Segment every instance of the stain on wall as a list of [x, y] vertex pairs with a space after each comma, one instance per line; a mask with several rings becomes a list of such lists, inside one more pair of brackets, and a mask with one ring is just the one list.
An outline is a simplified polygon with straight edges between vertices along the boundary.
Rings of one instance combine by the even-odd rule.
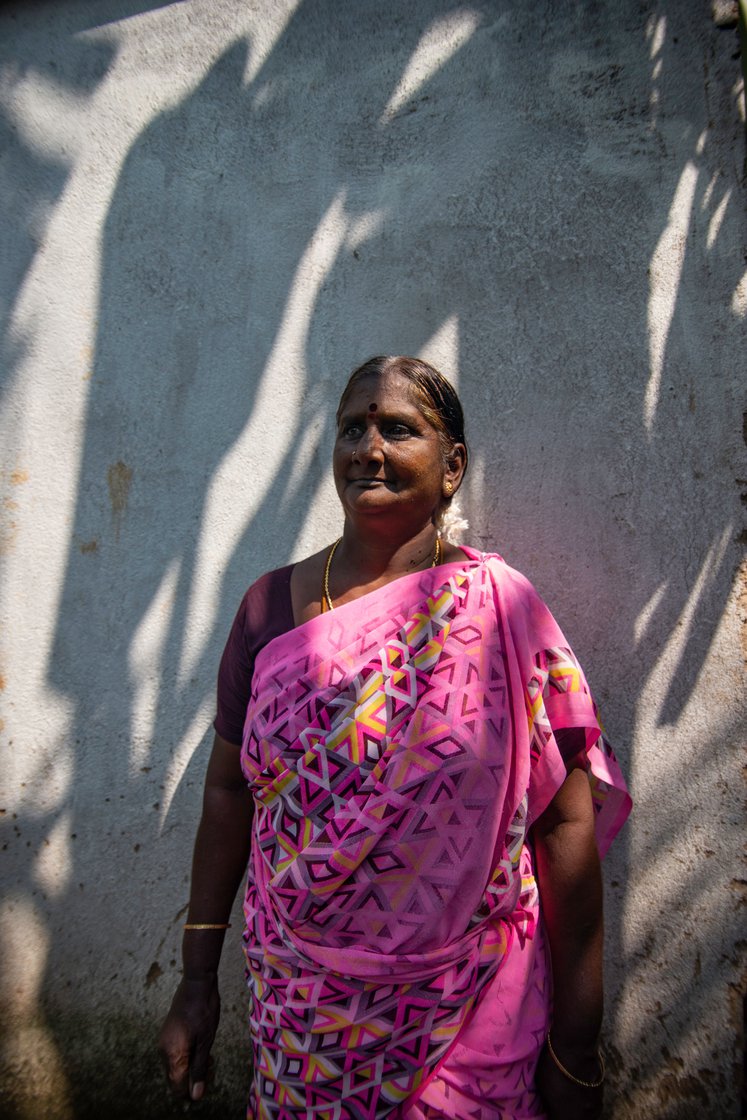
[[120, 460], [107, 469], [107, 479], [111, 506], [115, 528], [115, 540], [119, 540], [122, 521], [128, 502], [133, 474], [132, 469]]

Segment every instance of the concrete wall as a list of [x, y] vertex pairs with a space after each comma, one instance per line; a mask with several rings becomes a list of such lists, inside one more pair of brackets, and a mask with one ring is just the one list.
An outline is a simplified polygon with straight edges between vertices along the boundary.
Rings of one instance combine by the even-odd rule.
[[[150, 1042], [172, 992], [219, 654], [240, 595], [254, 576], [330, 542], [341, 524], [328, 470], [334, 405], [348, 370], [374, 352], [425, 354], [455, 377], [463, 394], [474, 456], [466, 490], [472, 544], [497, 548], [539, 585], [586, 665], [638, 805], [607, 864], [610, 1118], [737, 1117], [744, 977], [739, 957], [741, 758], [744, 730], [745, 594], [738, 581], [744, 454], [740, 397], [747, 319], [744, 201], [744, 110], [736, 30], [717, 26], [706, 0], [417, 0], [385, 4], [378, 0], [190, 0], [164, 5], [133, 0], [7, 4], [0, 10], [2, 417], [2, 911], [3, 1118], [171, 1116]], [[217, 1090], [203, 1116], [241, 1116], [247, 1053], [237, 917], [225, 957]]]

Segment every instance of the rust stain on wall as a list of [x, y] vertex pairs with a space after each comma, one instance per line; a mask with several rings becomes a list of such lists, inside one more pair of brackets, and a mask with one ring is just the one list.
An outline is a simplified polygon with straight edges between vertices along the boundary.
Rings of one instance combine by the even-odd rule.
[[119, 538], [122, 517], [126, 509], [133, 475], [132, 469], [120, 460], [108, 468], [107, 475], [110, 499], [115, 525], [115, 537]]
[[10, 553], [14, 547], [18, 534], [18, 523], [15, 521], [10, 521], [0, 527], [0, 555]]
[[[4, 515], [0, 527], [0, 555], [6, 555], [11, 553], [18, 537], [19, 525], [16, 520], [11, 520], [10, 516], [19, 510], [19, 503], [13, 498], [6, 495], [2, 500], [2, 511]], [[2, 476], [5, 490], [8, 482], [13, 486], [18, 486], [28, 481], [30, 476], [28, 471], [17, 466], [13, 471], [9, 472], [4, 471], [0, 472]]]

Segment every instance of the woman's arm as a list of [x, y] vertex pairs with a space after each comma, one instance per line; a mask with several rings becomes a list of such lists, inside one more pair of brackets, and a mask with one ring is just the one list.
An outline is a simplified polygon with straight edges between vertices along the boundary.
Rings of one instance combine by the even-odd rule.
[[[237, 889], [246, 869], [250, 849], [253, 800], [240, 766], [240, 749], [216, 734], [206, 776], [202, 812], [194, 849], [190, 900], [187, 923], [223, 924], [228, 922]], [[171, 1086], [178, 1095], [197, 1100], [204, 1095], [210, 1049], [217, 1029], [220, 1011], [217, 973], [225, 930], [188, 930], [184, 932], [182, 947], [183, 976], [162, 1029], [159, 1044]]]
[[[599, 1082], [603, 1071], [597, 1054], [603, 1009], [603, 914], [601, 868], [594, 832], [594, 815], [588, 778], [583, 769], [573, 769], [533, 829], [541, 905], [552, 961], [553, 983], [552, 1047], [558, 1060], [573, 1078], [589, 1083]], [[601, 1114], [603, 1088], [582, 1086], [564, 1074], [545, 1046], [539, 1062], [536, 1080], [551, 1120], [593, 1120]]]

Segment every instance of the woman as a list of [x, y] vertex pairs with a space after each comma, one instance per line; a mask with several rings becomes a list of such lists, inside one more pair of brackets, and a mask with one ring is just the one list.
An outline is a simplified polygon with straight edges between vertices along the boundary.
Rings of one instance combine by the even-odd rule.
[[450, 543], [438, 530], [464, 477], [468, 459], [461, 405], [449, 382], [423, 361], [375, 357], [353, 373], [340, 401], [332, 467], [345, 521], [340, 541], [295, 565], [269, 573], [248, 589], [220, 664], [216, 727], [194, 857], [190, 904], [183, 945], [184, 973], [160, 1038], [169, 1076], [175, 1091], [200, 1099], [219, 1013], [216, 970], [233, 898], [249, 862], [244, 911], [255, 1076], [248, 1116], [284, 1120], [349, 1118], [591, 1118], [600, 1115], [604, 1066], [597, 1046], [602, 1014], [602, 911], [599, 857], [628, 814], [629, 800], [614, 757], [603, 740], [586, 681], [558, 626], [530, 584], [498, 558]]

